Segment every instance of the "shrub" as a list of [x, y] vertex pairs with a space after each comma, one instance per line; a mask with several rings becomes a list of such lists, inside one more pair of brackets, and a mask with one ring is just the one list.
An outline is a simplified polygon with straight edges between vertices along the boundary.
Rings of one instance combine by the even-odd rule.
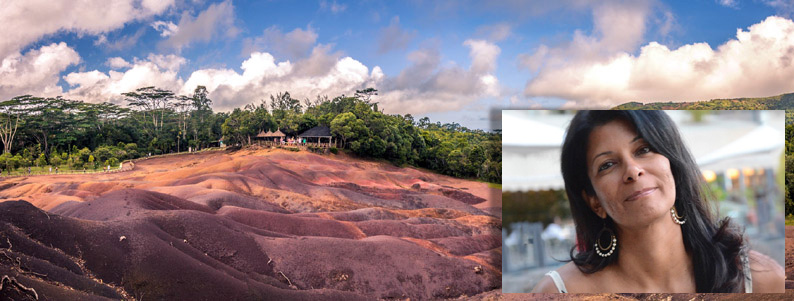
[[62, 162], [62, 158], [56, 152], [52, 152], [50, 156], [50, 164], [54, 166], [59, 166]]
[[111, 157], [111, 158], [105, 161], [105, 166], [109, 166], [112, 168], [118, 166], [119, 162], [117, 158], [113, 157]]
[[338, 149], [335, 147], [331, 147], [330, 150], [330, 152], [334, 154], [338, 154]]
[[22, 157], [18, 154], [8, 159], [7, 160], [7, 164], [10, 169], [13, 170], [21, 166], [21, 163]]
[[36, 166], [44, 166], [47, 164], [45, 155], [43, 153], [39, 155], [35, 162]]

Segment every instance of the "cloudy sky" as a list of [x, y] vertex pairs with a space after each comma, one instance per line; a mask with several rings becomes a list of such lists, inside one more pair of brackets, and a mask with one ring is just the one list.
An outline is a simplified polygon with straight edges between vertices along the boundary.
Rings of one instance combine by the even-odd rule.
[[609, 0], [387, 1], [321, 1], [86, 0], [82, 1], [0, 0], [0, 101], [20, 95], [58, 96], [93, 102], [125, 103], [121, 94], [145, 86], [156, 86], [189, 96], [197, 85], [207, 85], [215, 110], [227, 111], [287, 90], [299, 99], [353, 94], [355, 90], [371, 86], [381, 91], [375, 99], [386, 113], [429, 116], [433, 121], [456, 122], [472, 128], [490, 129], [488, 112], [495, 108], [607, 107], [630, 101], [687, 101], [719, 98], [771, 96], [794, 91], [794, 0], [769, 0], [613, 1]]

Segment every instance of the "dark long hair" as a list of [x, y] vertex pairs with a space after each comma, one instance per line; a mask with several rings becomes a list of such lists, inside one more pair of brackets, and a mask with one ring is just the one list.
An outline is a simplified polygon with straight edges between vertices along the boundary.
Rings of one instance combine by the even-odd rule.
[[[596, 194], [587, 173], [586, 156], [590, 134], [594, 128], [620, 118], [631, 123], [640, 137], [650, 144], [651, 148], [669, 160], [672, 174], [675, 182], [676, 196], [674, 205], [677, 212], [685, 217], [686, 223], [682, 225], [683, 240], [687, 252], [692, 256], [697, 292], [708, 293], [731, 292], [741, 292], [743, 288], [743, 280], [740, 261], [743, 239], [740, 231], [726, 218], [717, 223], [707, 203], [708, 197], [703, 190], [703, 178], [692, 156], [684, 144], [675, 125], [665, 112], [659, 111], [579, 111], [571, 121], [562, 147], [561, 162], [562, 172], [577, 234], [577, 245], [570, 252], [571, 259], [583, 273], [594, 273], [615, 262], [620, 254], [619, 248], [610, 256], [605, 258], [597, 255], [593, 246], [598, 239], [597, 234], [604, 226], [604, 221], [592, 211], [582, 196], [583, 191], [591, 196]], [[606, 226], [614, 229], [614, 222], [608, 216]]]

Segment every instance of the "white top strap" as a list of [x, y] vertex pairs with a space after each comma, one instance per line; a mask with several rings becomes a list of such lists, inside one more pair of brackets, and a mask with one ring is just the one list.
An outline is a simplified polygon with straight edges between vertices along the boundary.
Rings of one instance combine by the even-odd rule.
[[551, 277], [554, 283], [557, 288], [559, 293], [568, 293], [563, 281], [558, 273], [558, 272], [553, 270], [545, 274], [546, 275]]
[[743, 274], [744, 274], [745, 293], [752, 293], [752, 277], [749, 262], [749, 251], [745, 250], [743, 253], [741, 257]]
[[[749, 256], [748, 252], [744, 252], [741, 257], [743, 274], [744, 274], [744, 278], [745, 293], [752, 293], [752, 277], [749, 262]], [[553, 281], [558, 290], [559, 293], [568, 293], [563, 281], [557, 271], [551, 271], [544, 274], [552, 278]]]

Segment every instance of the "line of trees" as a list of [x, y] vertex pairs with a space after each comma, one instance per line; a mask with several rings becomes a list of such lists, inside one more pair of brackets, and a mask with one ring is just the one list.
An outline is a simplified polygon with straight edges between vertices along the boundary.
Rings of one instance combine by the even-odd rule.
[[87, 166], [92, 156], [94, 167], [98, 162], [105, 163], [112, 158], [118, 161], [135, 157], [204, 148], [217, 144], [222, 137], [226, 144], [250, 144], [253, 137], [259, 132], [280, 130], [288, 136], [293, 136], [318, 125], [330, 127], [332, 134], [342, 148], [362, 157], [385, 159], [397, 165], [411, 165], [426, 168], [456, 177], [475, 178], [490, 182], [501, 183], [501, 134], [468, 129], [456, 123], [433, 123], [426, 117], [416, 121], [411, 115], [385, 114], [372, 99], [378, 92], [372, 88], [356, 91], [355, 96], [321, 97], [301, 101], [284, 92], [234, 110], [230, 113], [213, 112], [206, 88], [198, 85], [192, 96], [177, 95], [173, 92], [155, 87], [144, 87], [124, 94], [126, 107], [110, 103], [95, 104], [60, 98], [46, 98], [24, 95], [0, 103], [0, 141], [3, 145], [3, 154], [0, 158], [0, 166], [17, 156], [21, 159], [14, 166], [36, 166], [68, 164], [72, 166]]

